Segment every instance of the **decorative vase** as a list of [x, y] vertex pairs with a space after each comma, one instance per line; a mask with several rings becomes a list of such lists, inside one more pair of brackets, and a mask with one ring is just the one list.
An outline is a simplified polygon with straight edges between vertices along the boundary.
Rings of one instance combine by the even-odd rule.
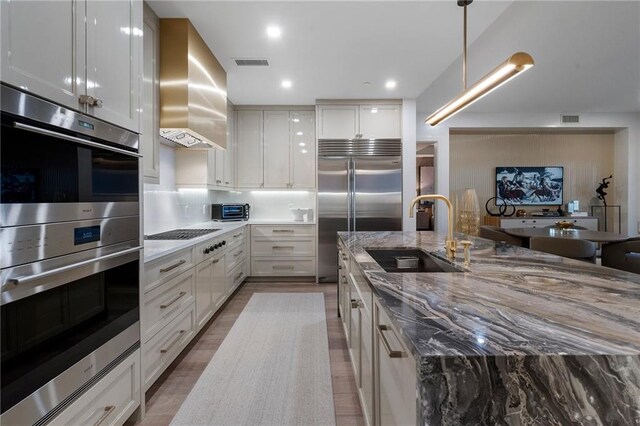
[[478, 235], [480, 223], [480, 209], [476, 190], [472, 188], [466, 188], [463, 194], [459, 212], [459, 232], [471, 235]]

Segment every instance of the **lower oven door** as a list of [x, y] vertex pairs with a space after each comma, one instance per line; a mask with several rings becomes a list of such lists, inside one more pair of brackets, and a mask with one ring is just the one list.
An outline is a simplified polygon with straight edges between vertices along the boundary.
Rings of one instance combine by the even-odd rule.
[[[77, 262], [48, 269], [47, 262], [40, 262], [40, 266], [29, 265], [2, 271], [2, 303], [0, 307], [1, 327], [0, 405], [3, 424], [33, 424], [48, 418], [81, 394], [84, 388], [98, 379], [134, 347], [139, 346], [139, 275], [140, 247], [131, 247], [114, 252], [112, 247], [75, 254]], [[19, 297], [12, 298], [11, 287], [22, 287]], [[26, 270], [39, 272], [28, 275], [22, 274]]]

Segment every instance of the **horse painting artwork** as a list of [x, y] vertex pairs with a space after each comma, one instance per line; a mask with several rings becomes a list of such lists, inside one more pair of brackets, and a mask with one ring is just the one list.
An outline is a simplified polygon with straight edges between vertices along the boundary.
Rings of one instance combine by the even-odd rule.
[[[515, 205], [562, 205], [563, 201], [563, 167], [526, 167], [496, 167], [496, 196], [506, 201]], [[504, 203], [504, 201], [497, 199], [496, 204]]]

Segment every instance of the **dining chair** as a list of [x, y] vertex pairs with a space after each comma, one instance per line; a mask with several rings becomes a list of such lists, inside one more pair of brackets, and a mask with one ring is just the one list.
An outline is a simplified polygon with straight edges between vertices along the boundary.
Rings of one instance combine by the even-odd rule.
[[[569, 228], [570, 229], [583, 230], [587, 230], [587, 228], [578, 225], [574, 225]], [[550, 225], [543, 227], [546, 229], [554, 228], [559, 229], [559, 227], [554, 224], [555, 225]]]
[[630, 272], [640, 274], [640, 236], [626, 241], [614, 243], [602, 244], [601, 261], [601, 265]]
[[532, 237], [529, 242], [531, 250], [540, 251], [564, 257], [595, 263], [596, 261], [596, 244], [590, 241], [586, 240], [567, 238], [545, 237]]
[[522, 247], [523, 245], [523, 241], [521, 238], [510, 235], [505, 232], [503, 228], [498, 227], [494, 226], [484, 225], [479, 227], [479, 235], [480, 237], [507, 244]]

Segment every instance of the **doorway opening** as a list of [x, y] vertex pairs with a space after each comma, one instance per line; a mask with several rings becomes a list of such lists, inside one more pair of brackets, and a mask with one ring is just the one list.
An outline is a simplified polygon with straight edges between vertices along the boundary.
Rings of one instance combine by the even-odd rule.
[[[436, 186], [436, 169], [435, 152], [436, 146], [435, 142], [422, 142], [418, 141], [416, 145], [416, 195], [434, 194]], [[434, 231], [435, 218], [434, 202], [426, 200], [420, 202], [416, 214], [416, 231]]]

